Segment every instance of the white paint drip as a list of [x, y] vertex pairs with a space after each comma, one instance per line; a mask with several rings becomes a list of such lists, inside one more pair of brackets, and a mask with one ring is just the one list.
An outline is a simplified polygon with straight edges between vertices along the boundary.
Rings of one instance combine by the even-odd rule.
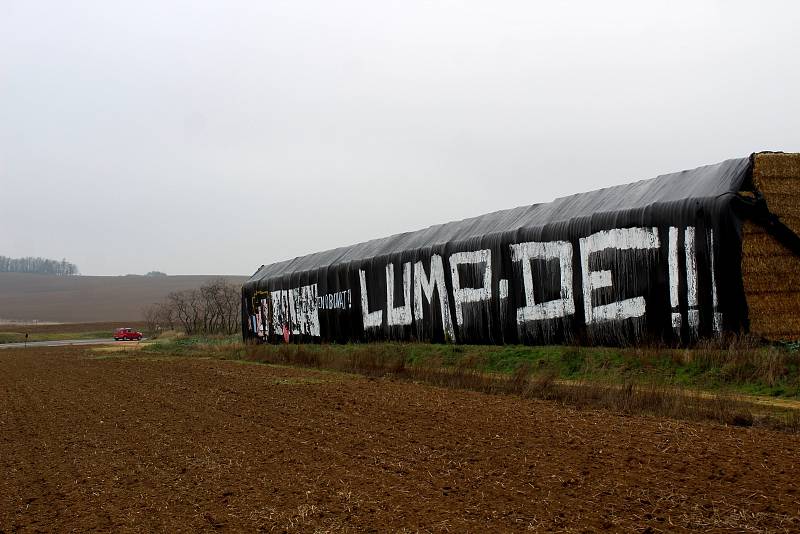
[[498, 294], [500, 299], [506, 299], [508, 296], [508, 280], [506, 279], [502, 279], [500, 280], [499, 281], [498, 290]]
[[399, 307], [394, 307], [395, 298], [394, 295], [394, 266], [391, 262], [386, 265], [386, 286], [387, 308], [387, 323], [389, 326], [404, 325], [409, 325], [412, 323], [411, 300], [411, 263], [407, 262], [403, 264], [403, 305]]
[[669, 227], [668, 244], [669, 245], [668, 264], [670, 303], [673, 311], [672, 316], [672, 327], [679, 336], [682, 323], [682, 318], [679, 307], [679, 282], [678, 245], [678, 228], [674, 227]]
[[[572, 287], [572, 243], [562, 241], [554, 242], [529, 242], [510, 245], [512, 254], [512, 261], [522, 261], [523, 283], [526, 305], [517, 309], [517, 321], [519, 325], [526, 322], [563, 317], [575, 313], [575, 308]], [[541, 259], [545, 260], [558, 259], [560, 272], [560, 298], [536, 304], [534, 293], [534, 286], [531, 263], [531, 259]]]
[[695, 240], [695, 227], [686, 227], [684, 234], [684, 242], [686, 262], [687, 296], [687, 302], [690, 309], [687, 314], [688, 323], [691, 329], [693, 335], [697, 335], [699, 331], [700, 319], [699, 312], [696, 308], [698, 304], [697, 277], [697, 266]]
[[688, 227], [685, 229], [684, 242], [686, 259], [687, 283], [687, 300], [690, 307], [697, 306], [697, 268], [695, 246], [695, 227]]
[[[491, 286], [491, 250], [487, 249], [476, 251], [454, 253], [450, 256], [449, 260], [452, 278], [454, 305], [455, 303], [456, 321], [459, 326], [463, 325], [463, 314], [462, 305], [468, 303], [481, 302], [490, 300], [492, 295]], [[482, 288], [461, 288], [458, 266], [462, 264], [479, 264], [481, 263], [485, 264]]]
[[612, 248], [620, 250], [643, 249], [656, 249], [660, 246], [657, 227], [645, 228], [638, 227], [601, 231], [579, 240], [581, 256], [585, 318], [587, 325], [598, 322], [638, 317], [645, 315], [646, 304], [644, 297], [637, 297], [599, 306], [592, 306], [592, 294], [595, 289], [612, 286], [611, 270], [591, 271], [589, 267], [589, 258], [593, 253]]
[[426, 276], [422, 261], [416, 262], [414, 266], [414, 318], [417, 323], [422, 323], [424, 315], [423, 295], [428, 302], [432, 301], [434, 289], [437, 289], [440, 305], [443, 328], [446, 336], [451, 340], [455, 341], [455, 335], [450, 312], [448, 292], [446, 286], [442, 259], [440, 255], [432, 255], [430, 262], [430, 278]]
[[716, 333], [721, 333], [722, 329], [722, 313], [718, 312], [718, 298], [715, 269], [715, 246], [714, 233], [713, 229], [710, 229], [709, 234], [710, 243], [709, 250], [710, 263], [712, 286], [713, 321], [713, 328]]
[[369, 312], [368, 292], [366, 281], [366, 274], [364, 270], [360, 269], [359, 272], [360, 285], [361, 301], [361, 306], [363, 325], [365, 329], [372, 328], [377, 328], [381, 326], [383, 319], [383, 310], [377, 310], [373, 312]]
[[691, 329], [693, 335], [697, 335], [699, 330], [700, 320], [700, 315], [699, 310], [695, 309], [689, 309], [687, 315], [688, 323]]
[[679, 278], [678, 255], [678, 229], [675, 227], [669, 227], [669, 248], [668, 265], [670, 288], [670, 302], [673, 309], [679, 308], [679, 299], [678, 290]]

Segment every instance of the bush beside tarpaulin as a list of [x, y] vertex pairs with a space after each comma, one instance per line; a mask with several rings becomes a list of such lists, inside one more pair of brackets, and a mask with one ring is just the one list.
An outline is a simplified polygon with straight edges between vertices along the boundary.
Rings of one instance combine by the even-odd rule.
[[[656, 178], [562, 198], [549, 203], [515, 208], [262, 266], [242, 287], [242, 325], [244, 338], [275, 342], [336, 342], [382, 340], [418, 340], [466, 343], [559, 343], [570, 342], [620, 344], [648, 342], [684, 343], [725, 332], [750, 332], [770, 338], [800, 338], [797, 273], [798, 249], [798, 155], [761, 153]], [[783, 285], [769, 284], [764, 280], [776, 272]]]

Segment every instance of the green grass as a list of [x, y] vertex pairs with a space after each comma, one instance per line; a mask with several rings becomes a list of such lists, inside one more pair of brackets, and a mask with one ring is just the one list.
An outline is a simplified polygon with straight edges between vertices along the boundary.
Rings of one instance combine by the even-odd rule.
[[[27, 342], [46, 341], [73, 340], [103, 338], [113, 338], [113, 331], [107, 331], [77, 332], [41, 333], [30, 333]], [[26, 341], [24, 332], [0, 332], [0, 344], [13, 343], [21, 343]]]
[[137, 353], [165, 354], [181, 356], [206, 355], [211, 352], [217, 356], [229, 359], [238, 359], [243, 357], [245, 348], [241, 341], [241, 336], [237, 335], [230, 336], [189, 336], [164, 339], [154, 339], [141, 349]]
[[618, 384], [662, 384], [703, 391], [765, 396], [793, 399], [800, 398], [800, 349], [796, 344], [770, 345], [736, 342], [723, 346], [707, 343], [691, 349], [583, 347], [574, 346], [460, 345], [416, 343], [324, 344], [290, 345], [243, 345], [238, 336], [217, 336], [213, 337], [183, 337], [155, 342], [139, 350], [138, 354], [182, 356], [207, 356], [236, 360], [295, 361], [295, 356], [288, 357], [287, 351], [302, 351], [302, 359], [317, 367], [314, 362], [335, 360], [352, 361], [368, 357], [377, 362], [392, 362], [391, 365], [470, 370], [489, 374], [512, 375], [522, 367], [533, 376], [546, 376], [556, 380]]

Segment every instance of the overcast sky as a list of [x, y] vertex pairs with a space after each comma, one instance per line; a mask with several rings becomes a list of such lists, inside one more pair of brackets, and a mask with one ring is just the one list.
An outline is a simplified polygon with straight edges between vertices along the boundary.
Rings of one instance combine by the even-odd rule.
[[262, 264], [453, 220], [707, 164], [761, 150], [800, 151], [800, 8], [796, 2], [568, 2], [274, 1], [0, 1], [0, 255], [68, 258], [86, 274], [125, 274], [161, 270], [171, 274], [250, 274]]

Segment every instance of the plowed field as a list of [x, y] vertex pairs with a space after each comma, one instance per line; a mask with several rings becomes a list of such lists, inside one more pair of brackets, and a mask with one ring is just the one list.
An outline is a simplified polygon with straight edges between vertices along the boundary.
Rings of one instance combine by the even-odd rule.
[[199, 358], [156, 359], [100, 353], [80, 348], [5, 350], [0, 357], [0, 531], [258, 531], [501, 531], [552, 530], [558, 531], [635, 530], [642, 531], [721, 530], [799, 531], [800, 525], [800, 436], [775, 432], [574, 410], [551, 403], [337, 374]]

